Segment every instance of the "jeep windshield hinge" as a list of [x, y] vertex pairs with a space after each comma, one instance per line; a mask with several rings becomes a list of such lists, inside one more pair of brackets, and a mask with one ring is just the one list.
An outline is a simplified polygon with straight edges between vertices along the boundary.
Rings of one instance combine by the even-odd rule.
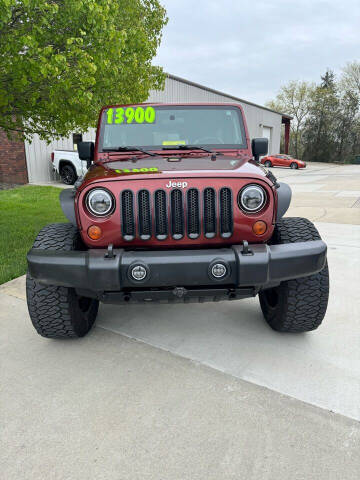
[[278, 189], [280, 186], [277, 180], [277, 179], [273, 173], [269, 171], [267, 171], [266, 176], [271, 182], [272, 180], [272, 182], [276, 189]]

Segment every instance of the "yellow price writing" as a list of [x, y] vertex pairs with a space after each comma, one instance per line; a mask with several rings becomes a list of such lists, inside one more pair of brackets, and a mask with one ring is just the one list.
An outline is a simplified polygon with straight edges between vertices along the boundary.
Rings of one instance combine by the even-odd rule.
[[132, 123], [141, 124], [147, 123], [149, 124], [154, 123], [156, 118], [156, 110], [152, 107], [145, 107], [147, 108], [139, 107], [127, 107], [125, 108], [121, 107], [116, 108], [109, 108], [106, 112], [107, 124], [134, 124]]
[[157, 172], [160, 170], [156, 167], [151, 167], [147, 168], [142, 168], [124, 169], [116, 169], [115, 172], [118, 173], [142, 173]]

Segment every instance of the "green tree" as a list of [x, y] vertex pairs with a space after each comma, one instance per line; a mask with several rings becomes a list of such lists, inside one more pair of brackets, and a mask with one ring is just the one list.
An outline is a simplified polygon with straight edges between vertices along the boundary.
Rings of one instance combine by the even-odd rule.
[[344, 67], [340, 84], [341, 88], [346, 91], [350, 91], [354, 94], [360, 96], [360, 61], [354, 61], [350, 62]]
[[146, 100], [150, 89], [162, 88], [165, 76], [161, 68], [151, 64], [160, 43], [162, 29], [167, 21], [166, 12], [157, 0], [0, 0], [0, 127], [7, 132], [17, 131], [29, 139], [36, 132], [44, 139], [66, 135], [76, 128], [84, 131], [95, 124], [100, 107], [113, 102], [121, 103], [140, 102]]
[[354, 91], [346, 90], [340, 94], [339, 109], [336, 127], [337, 153], [339, 161], [345, 161], [350, 160], [352, 156], [359, 152], [360, 134], [359, 102], [359, 96]]
[[336, 79], [334, 73], [329, 69], [321, 78], [321, 82], [317, 85], [305, 82], [293, 81], [282, 87], [275, 100], [267, 104], [270, 108], [287, 113], [293, 116], [290, 140], [290, 152], [309, 161], [323, 161], [328, 162], [335, 161], [346, 162], [352, 160], [354, 156], [360, 154], [360, 62], [354, 61], [346, 65], [339, 80]]
[[304, 153], [304, 159], [308, 161], [320, 161], [327, 162], [335, 160], [336, 144], [336, 128], [339, 112], [339, 99], [337, 93], [337, 89], [334, 73], [329, 70], [321, 77], [321, 84], [315, 88], [310, 103], [308, 116], [304, 128], [304, 140], [305, 144]]
[[303, 152], [302, 131], [309, 111], [311, 98], [315, 89], [314, 85], [307, 82], [299, 81], [291, 81], [286, 85], [281, 87], [279, 92], [274, 101], [270, 101], [266, 105], [270, 108], [292, 116], [290, 140], [290, 152], [295, 155], [296, 158], [300, 158]]
[[339, 84], [340, 98], [341, 106], [339, 119], [338, 134], [339, 138], [338, 143], [339, 143], [338, 150], [339, 159], [343, 161], [348, 161], [352, 160], [354, 156], [360, 154], [360, 61], [355, 61], [347, 64], [343, 69], [342, 75]]

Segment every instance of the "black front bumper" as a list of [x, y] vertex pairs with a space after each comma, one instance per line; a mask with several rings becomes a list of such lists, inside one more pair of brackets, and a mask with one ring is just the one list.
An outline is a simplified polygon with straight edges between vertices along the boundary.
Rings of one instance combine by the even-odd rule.
[[[32, 249], [27, 256], [30, 276], [45, 284], [72, 287], [105, 301], [116, 300], [116, 295], [121, 300], [130, 295], [139, 299], [152, 296], [160, 298], [169, 295], [161, 292], [171, 292], [176, 296], [195, 295], [205, 296], [212, 291], [225, 292], [227, 296], [236, 295], [250, 296], [261, 289], [277, 285], [282, 281], [310, 275], [319, 272], [325, 266], [327, 246], [322, 240], [275, 245], [256, 244], [249, 246], [249, 253], [241, 244], [227, 248], [196, 250], [166, 250], [132, 251], [121, 249], [114, 249], [113, 256], [103, 249], [62, 252], [57, 251]], [[211, 274], [211, 268], [214, 263], [223, 263], [227, 268], [227, 275], [221, 279], [215, 279]], [[133, 280], [130, 272], [135, 265], [143, 265], [147, 271], [147, 277], [142, 281]]]

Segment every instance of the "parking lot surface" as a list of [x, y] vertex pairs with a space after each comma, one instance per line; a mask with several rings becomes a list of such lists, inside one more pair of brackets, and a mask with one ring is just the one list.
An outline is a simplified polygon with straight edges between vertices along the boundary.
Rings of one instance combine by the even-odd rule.
[[[116, 306], [102, 306], [97, 325], [200, 362], [243, 379], [262, 385], [310, 403], [360, 420], [360, 314], [360, 297], [358, 293], [360, 282], [360, 166], [344, 166], [315, 164], [302, 171], [279, 168], [271, 169], [279, 180], [289, 182], [293, 191], [293, 201], [287, 216], [305, 216], [315, 222], [322, 236], [328, 244], [328, 258], [331, 282], [331, 291], [328, 311], [323, 325], [315, 333], [296, 335], [274, 333], [264, 322], [257, 298], [236, 302], [223, 302], [218, 304], [125, 306], [120, 309]], [[351, 218], [355, 224], [343, 223]]]
[[274, 168], [272, 173], [293, 187], [293, 201], [289, 216], [305, 216], [314, 221], [328, 245], [331, 291], [328, 311], [322, 326], [315, 332], [298, 335], [278, 334], [269, 329], [262, 317], [257, 299], [213, 304], [187, 305], [101, 306], [97, 326], [86, 338], [75, 341], [50, 341], [37, 336], [30, 323], [25, 302], [23, 277], [0, 287], [1, 356], [0, 361], [2, 384], [0, 404], [2, 452], [0, 456], [0, 470], [6, 479], [81, 479], [85, 478], [104, 479], [273, 479], [358, 479], [360, 468], [360, 332], [360, 301], [358, 293], [360, 277], [360, 167], [313, 164], [303, 171]]
[[317, 163], [313, 163], [308, 165], [303, 171], [284, 168], [272, 168], [271, 170], [279, 180], [290, 184], [293, 192], [293, 197], [291, 206], [286, 216], [298, 216], [307, 218], [315, 222], [335, 223], [360, 225], [360, 165], [341, 165]]

